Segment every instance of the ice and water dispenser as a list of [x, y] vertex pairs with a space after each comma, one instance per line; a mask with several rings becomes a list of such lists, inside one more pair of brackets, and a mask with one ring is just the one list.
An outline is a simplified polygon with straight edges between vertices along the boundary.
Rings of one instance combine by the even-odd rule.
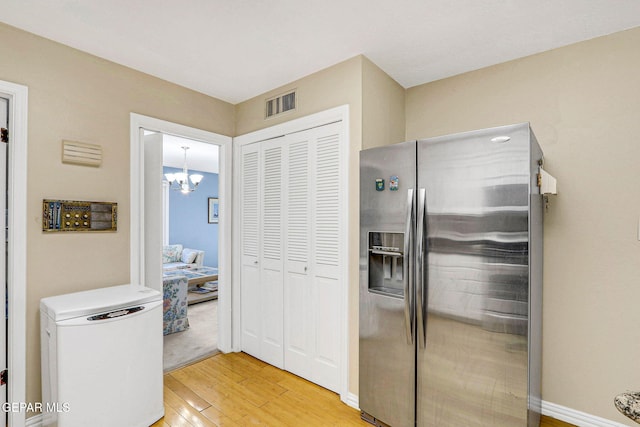
[[368, 232], [368, 269], [369, 291], [375, 293], [402, 298], [404, 295], [404, 279], [406, 274], [405, 269], [404, 254], [404, 233], [376, 232]]

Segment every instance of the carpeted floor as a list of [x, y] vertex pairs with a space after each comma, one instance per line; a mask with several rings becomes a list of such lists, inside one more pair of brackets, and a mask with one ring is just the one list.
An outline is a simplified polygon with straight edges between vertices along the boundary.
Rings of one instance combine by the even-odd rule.
[[213, 300], [188, 306], [188, 316], [190, 328], [185, 331], [164, 336], [163, 366], [165, 372], [167, 372], [201, 359], [217, 352], [217, 333], [218, 329], [217, 324], [217, 300]]

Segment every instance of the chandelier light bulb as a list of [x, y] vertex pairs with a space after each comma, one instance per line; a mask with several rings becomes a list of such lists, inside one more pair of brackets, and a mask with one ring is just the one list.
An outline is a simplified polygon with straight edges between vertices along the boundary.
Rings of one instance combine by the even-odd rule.
[[[204, 177], [200, 174], [195, 174], [189, 175], [187, 165], [187, 151], [189, 147], [184, 146], [180, 148], [184, 149], [184, 162], [182, 172], [170, 173], [165, 174], [165, 177], [174, 190], [180, 190], [184, 195], [195, 190]], [[193, 184], [193, 188], [189, 183], [189, 180]]]
[[196, 186], [202, 181], [203, 177], [203, 175], [199, 174], [192, 174], [189, 178], [194, 185]]

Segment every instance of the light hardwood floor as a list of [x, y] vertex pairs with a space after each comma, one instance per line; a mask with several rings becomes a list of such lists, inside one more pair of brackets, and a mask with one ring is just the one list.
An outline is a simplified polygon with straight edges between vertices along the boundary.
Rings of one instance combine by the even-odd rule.
[[560, 421], [550, 417], [543, 416], [540, 423], [540, 427], [575, 427], [574, 425]]
[[[150, 427], [170, 426], [174, 427], [243, 426], [252, 425], [275, 426], [351, 426], [372, 427], [360, 419], [360, 412], [342, 403], [336, 394], [289, 373], [278, 369], [243, 353], [219, 354], [189, 366], [167, 373], [164, 378], [165, 417]], [[570, 425], [543, 416], [540, 427], [569, 427]]]

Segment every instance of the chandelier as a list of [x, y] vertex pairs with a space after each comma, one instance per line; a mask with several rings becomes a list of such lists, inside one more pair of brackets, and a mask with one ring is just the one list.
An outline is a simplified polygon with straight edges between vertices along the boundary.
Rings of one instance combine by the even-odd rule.
[[169, 181], [170, 187], [176, 190], [180, 190], [184, 195], [195, 190], [204, 177], [200, 174], [193, 174], [189, 175], [187, 165], [187, 151], [190, 147], [183, 146], [181, 147], [184, 151], [184, 163], [182, 172], [165, 174], [165, 178]]

